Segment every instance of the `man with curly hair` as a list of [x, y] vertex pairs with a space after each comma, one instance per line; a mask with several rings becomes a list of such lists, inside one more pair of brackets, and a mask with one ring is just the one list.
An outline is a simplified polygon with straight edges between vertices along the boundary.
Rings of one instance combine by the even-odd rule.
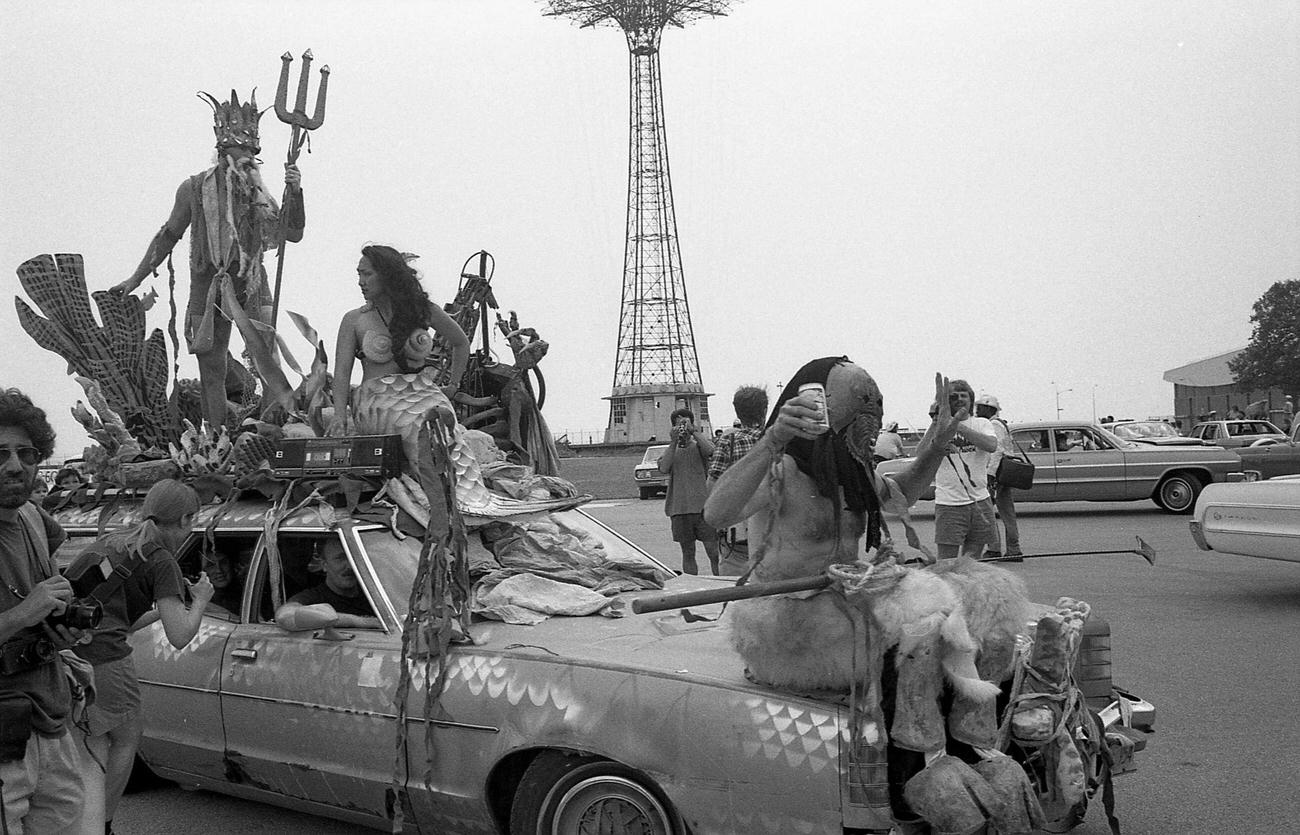
[[4, 644], [0, 664], [0, 808], [6, 832], [62, 832], [76, 818], [85, 792], [78, 771], [78, 750], [69, 729], [73, 698], [58, 649], [70, 646], [81, 637], [81, 631], [48, 624], [47, 617], [62, 614], [74, 594], [70, 582], [58, 573], [51, 554], [64, 537], [62, 530], [30, 500], [40, 463], [53, 454], [55, 434], [44, 413], [22, 391], [12, 388], [0, 392], [0, 643]]

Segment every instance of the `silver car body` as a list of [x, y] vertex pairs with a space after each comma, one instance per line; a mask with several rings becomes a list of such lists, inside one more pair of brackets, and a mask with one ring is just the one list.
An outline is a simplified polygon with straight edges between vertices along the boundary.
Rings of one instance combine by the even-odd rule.
[[1300, 476], [1288, 476], [1249, 483], [1212, 485], [1200, 494], [1190, 525], [1192, 538], [1202, 550], [1300, 563]]
[[[752, 684], [730, 644], [730, 620], [690, 624], [675, 613], [623, 617], [554, 617], [532, 627], [479, 621], [469, 629], [473, 644], [452, 645], [426, 762], [423, 666], [416, 664], [409, 705], [402, 800], [409, 832], [495, 833], [502, 831], [522, 769], [543, 749], [593, 754], [630, 767], [664, 796], [693, 832], [839, 832], [845, 826], [887, 832], [889, 823], [883, 763], [855, 770], [876, 780], [850, 788], [846, 707]], [[287, 519], [280, 528], [280, 552], [287, 552], [295, 537], [340, 538], [383, 629], [350, 629], [339, 642], [322, 633], [284, 631], [270, 620], [268, 566], [274, 561], [262, 538], [267, 505], [237, 504], [222, 515], [214, 536], [257, 543], [238, 612], [205, 612], [197, 638], [183, 650], [173, 649], [156, 622], [132, 635], [133, 656], [142, 687], [145, 728], [139, 754], [157, 774], [184, 784], [390, 830], [397, 719], [394, 704], [400, 673], [402, 629], [420, 546], [415, 539], [398, 540], [386, 528], [307, 510]], [[658, 562], [579, 510], [567, 515], [603, 542], [612, 559]], [[71, 537], [67, 559], [94, 536], [99, 510], [59, 514]], [[178, 558], [188, 575], [214, 510], [202, 513]], [[726, 585], [727, 581], [686, 576], [667, 581], [669, 592]], [[135, 510], [115, 516], [112, 527], [137, 519]]]

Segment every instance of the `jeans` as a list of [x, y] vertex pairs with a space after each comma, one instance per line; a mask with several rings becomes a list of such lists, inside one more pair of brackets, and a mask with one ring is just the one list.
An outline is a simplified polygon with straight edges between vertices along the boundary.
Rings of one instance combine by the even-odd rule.
[[988, 480], [989, 493], [994, 497], [994, 501], [1005, 531], [1006, 547], [1004, 552], [1002, 547], [997, 525], [993, 525], [993, 540], [990, 549], [1014, 556], [1021, 552], [1015, 507], [1011, 488], [1001, 486], [995, 477], [990, 476]]

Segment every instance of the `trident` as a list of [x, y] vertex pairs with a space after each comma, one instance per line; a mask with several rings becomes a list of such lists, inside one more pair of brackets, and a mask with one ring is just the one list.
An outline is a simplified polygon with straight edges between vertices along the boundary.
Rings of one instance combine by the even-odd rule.
[[[292, 112], [287, 109], [287, 97], [290, 68], [293, 58], [288, 51], [281, 56], [282, 63], [275, 103], [275, 111], [279, 120], [290, 125], [292, 129], [287, 156], [287, 165], [295, 164], [310, 132], [323, 124], [325, 113], [325, 103], [330, 70], [327, 64], [319, 70], [321, 77], [317, 95], [314, 115], [309, 117], [306, 110], [310, 68], [314, 56], [309, 48], [302, 56], [302, 67], [298, 83], [296, 103]], [[287, 183], [282, 200], [280, 239], [277, 252], [277, 263], [271, 319], [271, 324], [274, 329], [278, 314], [286, 242], [287, 206], [290, 195]]]

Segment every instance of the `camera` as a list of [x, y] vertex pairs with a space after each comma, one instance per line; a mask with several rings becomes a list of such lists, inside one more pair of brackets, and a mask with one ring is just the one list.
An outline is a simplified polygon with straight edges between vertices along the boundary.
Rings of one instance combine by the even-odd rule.
[[43, 635], [28, 632], [19, 635], [4, 643], [0, 648], [0, 675], [12, 676], [31, 670], [51, 661], [58, 655], [52, 641]]
[[62, 626], [72, 629], [94, 629], [100, 625], [103, 615], [103, 607], [97, 600], [91, 599], [77, 598], [70, 601], [62, 613], [49, 615], [45, 621], [51, 627]]

